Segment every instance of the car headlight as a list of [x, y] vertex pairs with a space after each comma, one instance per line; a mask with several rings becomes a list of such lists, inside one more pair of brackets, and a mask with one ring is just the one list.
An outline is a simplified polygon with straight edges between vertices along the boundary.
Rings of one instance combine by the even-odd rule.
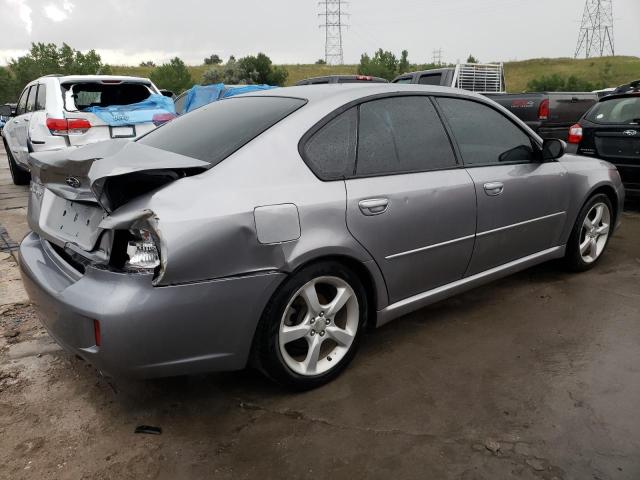
[[150, 230], [143, 228], [129, 230], [133, 238], [128, 241], [126, 251], [128, 258], [125, 262], [124, 266], [125, 270], [134, 271], [146, 271], [153, 270], [160, 265], [160, 258], [156, 240]]

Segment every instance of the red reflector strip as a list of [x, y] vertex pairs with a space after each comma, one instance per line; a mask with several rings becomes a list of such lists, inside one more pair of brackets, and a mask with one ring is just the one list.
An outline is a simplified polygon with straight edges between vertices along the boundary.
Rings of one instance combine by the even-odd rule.
[[101, 335], [100, 324], [98, 320], [93, 320], [94, 327], [95, 343], [96, 346], [101, 346]]

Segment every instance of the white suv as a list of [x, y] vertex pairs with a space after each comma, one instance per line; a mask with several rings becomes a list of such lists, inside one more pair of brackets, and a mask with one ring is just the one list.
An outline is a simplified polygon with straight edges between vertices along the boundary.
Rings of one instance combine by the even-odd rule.
[[[152, 121], [121, 126], [112, 126], [99, 118], [96, 114], [84, 111], [91, 107], [102, 107], [133, 104], [145, 100], [152, 94], [160, 94], [159, 90], [149, 79], [123, 76], [85, 75], [69, 76], [49, 75], [30, 82], [21, 93], [15, 113], [4, 127], [3, 139], [14, 183], [18, 185], [28, 184], [30, 180], [28, 159], [31, 152], [54, 150], [82, 145], [112, 138], [135, 138], [155, 128], [156, 124]], [[7, 114], [8, 105], [0, 113]]]

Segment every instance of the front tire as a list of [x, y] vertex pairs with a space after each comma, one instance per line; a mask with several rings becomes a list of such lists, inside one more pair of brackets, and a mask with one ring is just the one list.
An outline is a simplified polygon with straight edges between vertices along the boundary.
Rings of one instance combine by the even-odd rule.
[[303, 268], [287, 279], [274, 295], [265, 309], [255, 335], [254, 344], [254, 355], [258, 368], [270, 378], [283, 386], [298, 390], [306, 390], [318, 387], [331, 381], [341, 373], [355, 356], [362, 330], [368, 314], [365, 290], [358, 276], [338, 262], [322, 262]]
[[582, 272], [593, 268], [601, 258], [607, 246], [613, 228], [614, 212], [610, 199], [605, 194], [596, 194], [586, 202], [579, 214], [568, 242], [565, 257], [565, 263], [570, 270], [576, 272]]
[[10, 150], [7, 145], [3, 138], [3, 141], [8, 161], [12, 180], [15, 185], [29, 185], [31, 178], [30, 172], [27, 171], [20, 167], [15, 160]]

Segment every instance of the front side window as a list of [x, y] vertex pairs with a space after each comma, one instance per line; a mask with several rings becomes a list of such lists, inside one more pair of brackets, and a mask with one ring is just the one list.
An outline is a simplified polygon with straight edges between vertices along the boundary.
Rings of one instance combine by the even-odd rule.
[[357, 131], [357, 108], [354, 107], [333, 119], [316, 132], [306, 143], [304, 147], [304, 156], [309, 166], [316, 174], [320, 178], [324, 180], [335, 180], [352, 176], [354, 172], [356, 151]]
[[29, 94], [27, 100], [26, 108], [26, 112], [31, 112], [35, 111], [36, 100], [37, 90], [37, 85], [35, 85], [30, 88]]
[[16, 115], [20, 115], [25, 113], [26, 111], [27, 100], [29, 93], [30, 88], [26, 88], [22, 93], [18, 103], [16, 111]]
[[367, 102], [360, 106], [360, 112], [356, 171], [358, 176], [416, 172], [456, 167], [456, 162], [449, 139], [438, 115], [429, 98], [422, 96], [401, 96]]
[[475, 101], [452, 98], [438, 98], [437, 100], [451, 128], [455, 139], [459, 147], [465, 165], [486, 165], [506, 163], [528, 163], [536, 160], [536, 154], [530, 137], [509, 119], [490, 107]]
[[36, 109], [37, 111], [44, 110], [46, 107], [46, 85], [42, 84], [41, 83], [38, 87], [37, 95], [36, 100]]
[[143, 144], [207, 162], [214, 166], [262, 133], [304, 105], [307, 101], [298, 98], [267, 96], [239, 96], [211, 103], [178, 118], [136, 140]]

